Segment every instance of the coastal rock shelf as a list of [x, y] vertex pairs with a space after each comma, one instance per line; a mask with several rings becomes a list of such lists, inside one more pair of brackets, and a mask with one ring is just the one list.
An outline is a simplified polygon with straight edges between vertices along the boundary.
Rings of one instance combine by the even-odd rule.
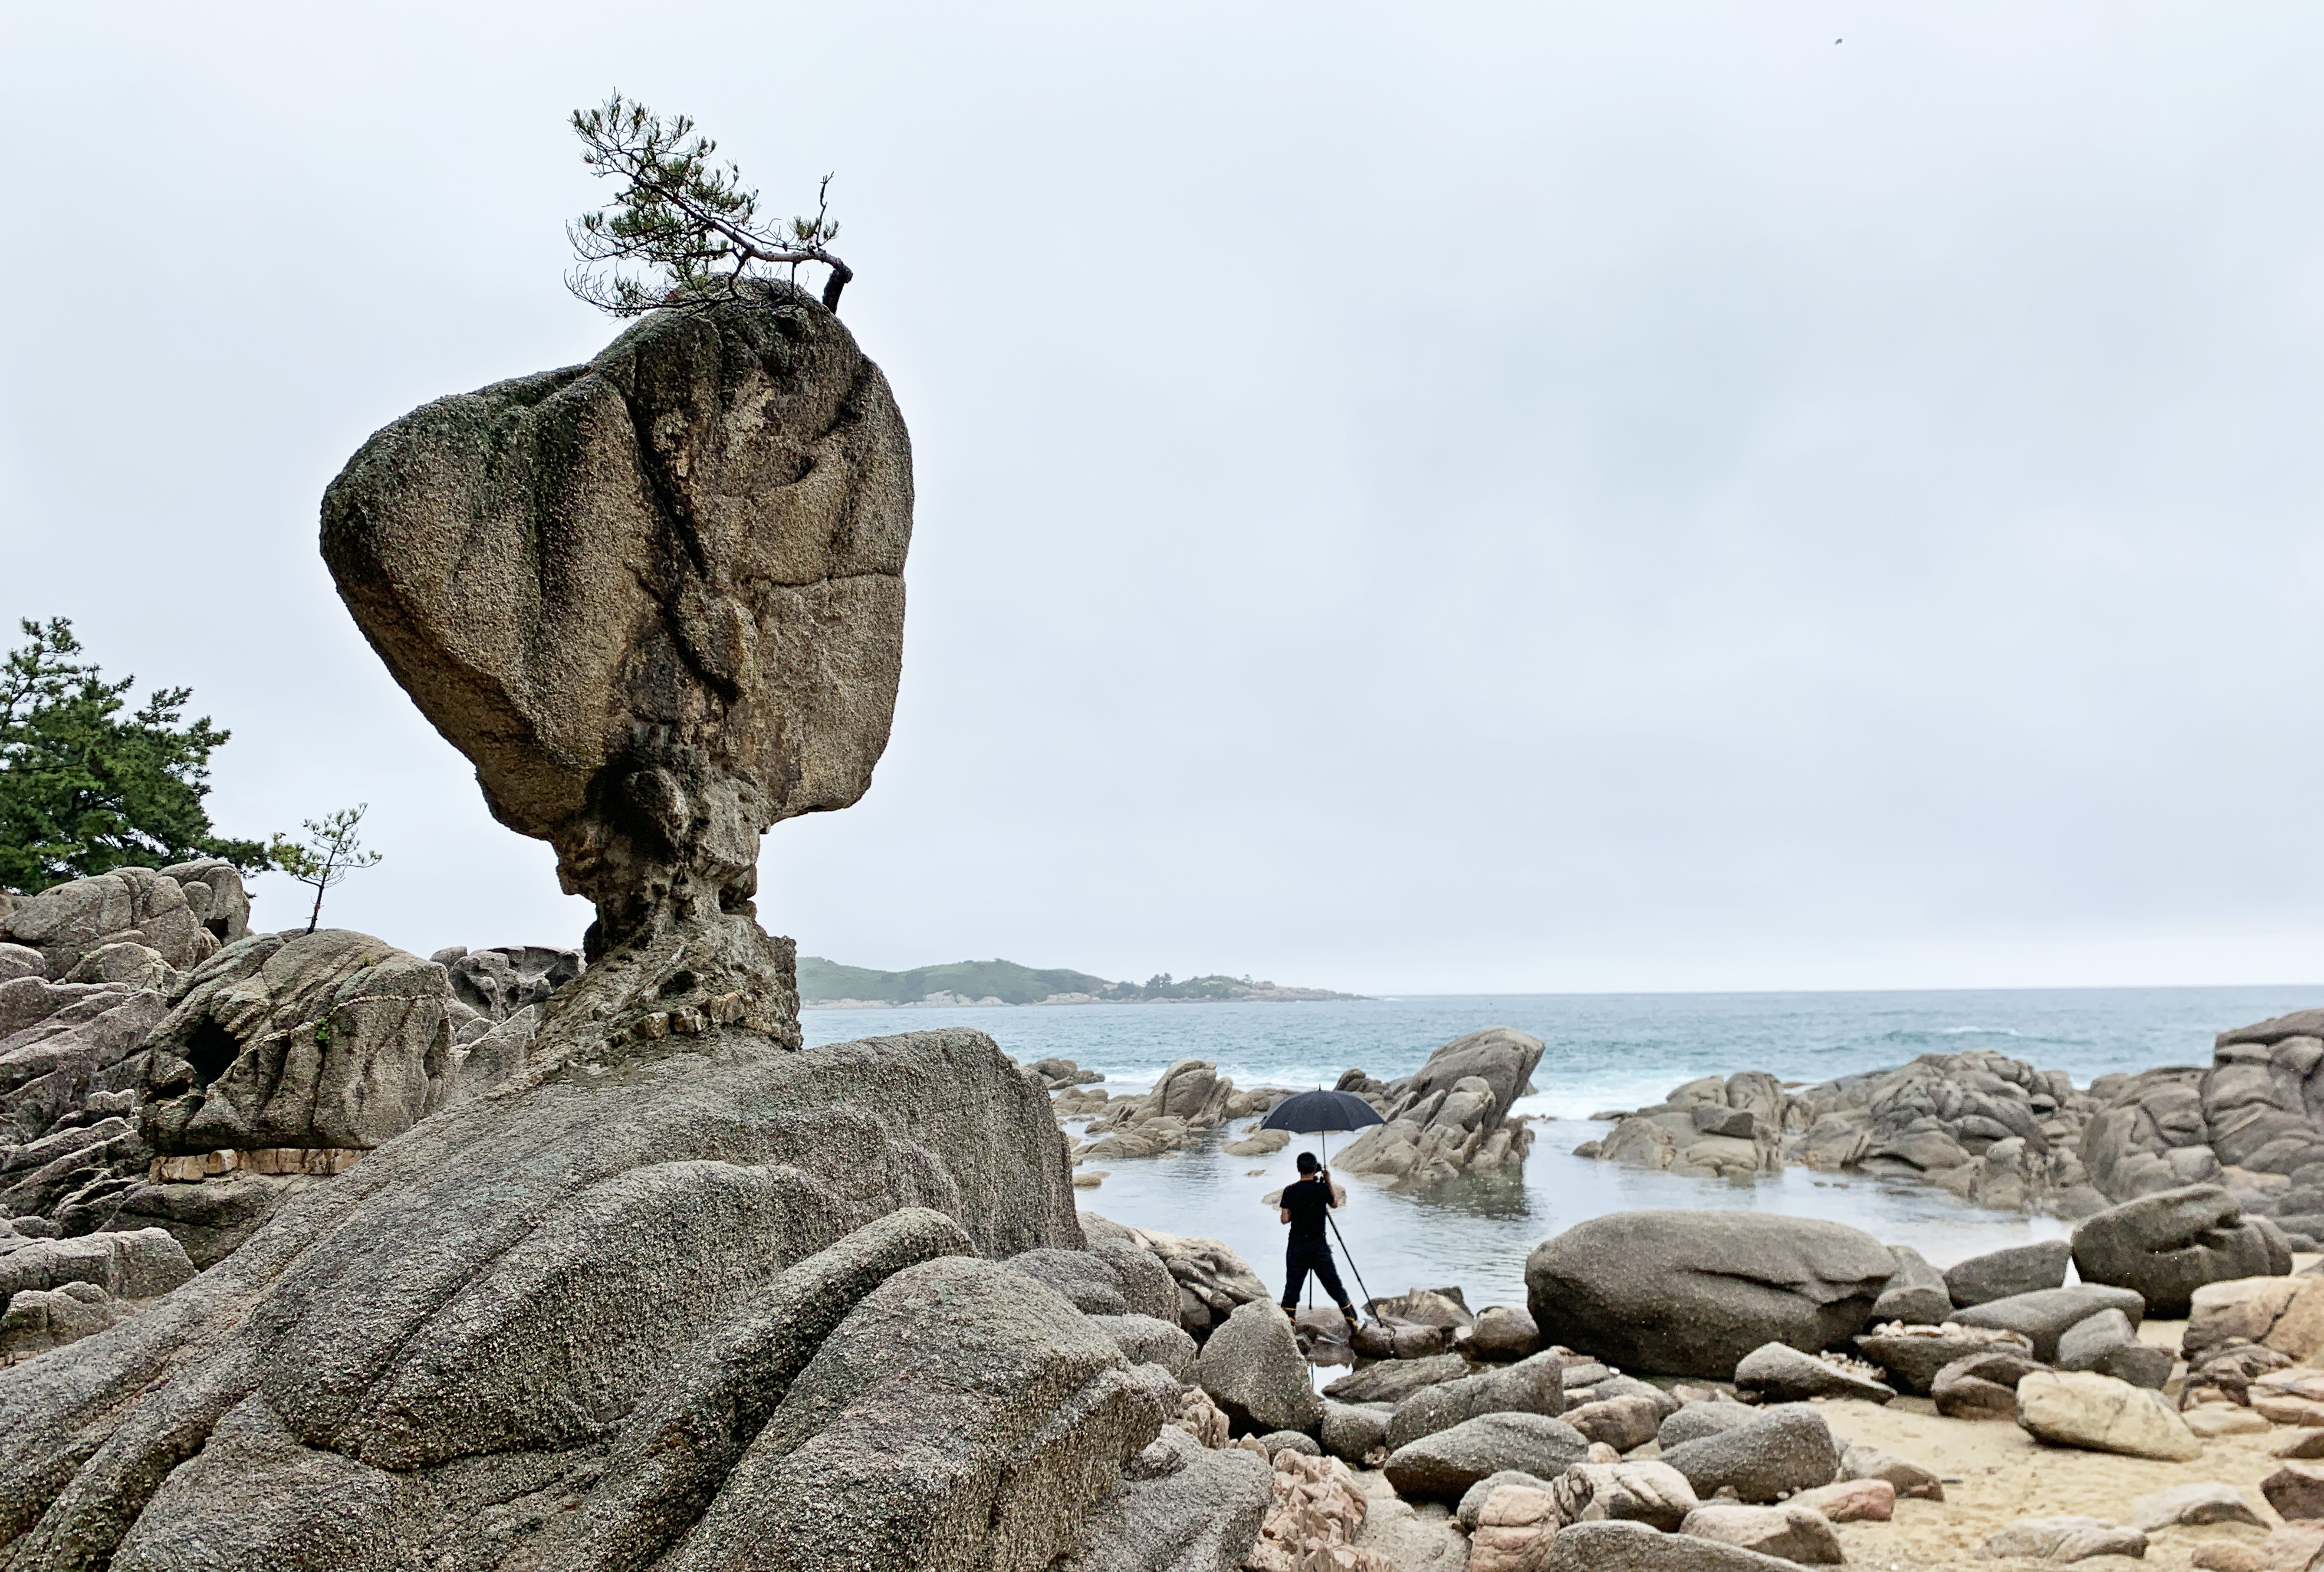
[[2241, 1212], [2271, 1218], [2297, 1243], [2324, 1236], [2324, 1010], [2309, 1010], [2218, 1034], [2212, 1066], [2105, 1075], [2077, 1089], [2067, 1076], [1989, 1050], [1923, 1056], [1904, 1066], [1807, 1086], [1755, 1070], [1686, 1082], [1655, 1106], [1592, 1115], [1615, 1125], [1604, 1138], [1578, 1145], [1576, 1155], [1702, 1178], [1747, 1179], [1793, 1164], [1927, 1181], [1979, 1206], [2081, 1218], [2116, 1203], [2199, 1183], [2219, 1186]]

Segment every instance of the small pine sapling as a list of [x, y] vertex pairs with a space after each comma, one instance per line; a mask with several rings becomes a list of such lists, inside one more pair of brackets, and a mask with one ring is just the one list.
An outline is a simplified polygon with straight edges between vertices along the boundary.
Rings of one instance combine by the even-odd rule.
[[299, 882], [312, 885], [317, 892], [306, 933], [316, 932], [326, 891], [342, 882], [349, 873], [374, 865], [383, 859], [383, 853], [363, 849], [358, 831], [368, 805], [361, 803], [353, 809], [337, 810], [320, 820], [303, 820], [309, 837], [303, 845], [279, 834], [272, 837], [267, 849], [272, 865]]

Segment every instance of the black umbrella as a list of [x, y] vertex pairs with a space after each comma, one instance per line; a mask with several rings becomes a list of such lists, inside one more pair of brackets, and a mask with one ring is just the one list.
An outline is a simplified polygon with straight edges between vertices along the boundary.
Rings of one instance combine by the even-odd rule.
[[1261, 1129], [1277, 1129], [1296, 1133], [1347, 1132], [1385, 1123], [1379, 1114], [1365, 1100], [1352, 1092], [1320, 1089], [1295, 1094], [1276, 1105], [1261, 1123]]

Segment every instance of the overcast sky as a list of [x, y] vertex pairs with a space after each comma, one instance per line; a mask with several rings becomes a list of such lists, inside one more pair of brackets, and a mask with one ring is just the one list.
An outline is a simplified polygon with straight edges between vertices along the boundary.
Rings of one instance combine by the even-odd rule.
[[[334, 892], [327, 917], [411, 948], [577, 939], [587, 908], [556, 892], [550, 854], [489, 819], [466, 763], [420, 719], [353, 628], [315, 551], [319, 493], [368, 433], [427, 399], [590, 356], [616, 328], [564, 292], [565, 220], [611, 195], [583, 170], [564, 116], [614, 88], [696, 117], [784, 215], [833, 170], [851, 328], [890, 375], [915, 439], [918, 491], [903, 689], [891, 748], [859, 808], [779, 826], [765, 843], [761, 916], [807, 952], [879, 967], [995, 956], [1120, 976], [1222, 970], [1370, 992], [2324, 982], [2324, 10], [2294, 5], [0, 5], [9, 216], [0, 253], [0, 615], [69, 615], [109, 670], [181, 684], [235, 737], [216, 760], [215, 821], [253, 837], [362, 800], [384, 864]], [[268, 875], [259, 920], [302, 918], [298, 888]]]

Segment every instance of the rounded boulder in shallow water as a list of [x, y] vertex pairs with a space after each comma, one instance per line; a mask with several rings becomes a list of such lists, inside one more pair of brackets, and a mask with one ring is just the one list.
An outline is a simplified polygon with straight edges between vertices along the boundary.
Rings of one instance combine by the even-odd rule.
[[1530, 1310], [1545, 1340], [1588, 1350], [1628, 1368], [1661, 1373], [1726, 1378], [1744, 1356], [1770, 1341], [1812, 1352], [1856, 1336], [1897, 1268], [1893, 1253], [1868, 1234], [1840, 1224], [1758, 1213], [1645, 1210], [1589, 1219], [1535, 1249], [1526, 1266]]
[[2187, 1317], [2194, 1290], [2212, 1282], [2289, 1273], [2291, 1253], [2279, 1234], [2263, 1220], [2246, 1217], [2234, 1196], [2218, 1186], [2196, 1185], [2136, 1198], [2084, 1220], [2074, 1231], [2071, 1255], [2083, 1281], [2135, 1290], [2144, 1298], [2146, 1313], [2167, 1319]]
[[1965, 1308], [2025, 1293], [2062, 1288], [2073, 1248], [2066, 1240], [2045, 1240], [1969, 1258], [1945, 1271], [1943, 1278], [1953, 1305]]
[[1314, 1392], [1287, 1317], [1272, 1302], [1258, 1301], [1239, 1307], [1212, 1335], [1187, 1377], [1209, 1394], [1239, 1430], [1261, 1433], [1285, 1429], [1313, 1432], [1323, 1419], [1323, 1401]]

